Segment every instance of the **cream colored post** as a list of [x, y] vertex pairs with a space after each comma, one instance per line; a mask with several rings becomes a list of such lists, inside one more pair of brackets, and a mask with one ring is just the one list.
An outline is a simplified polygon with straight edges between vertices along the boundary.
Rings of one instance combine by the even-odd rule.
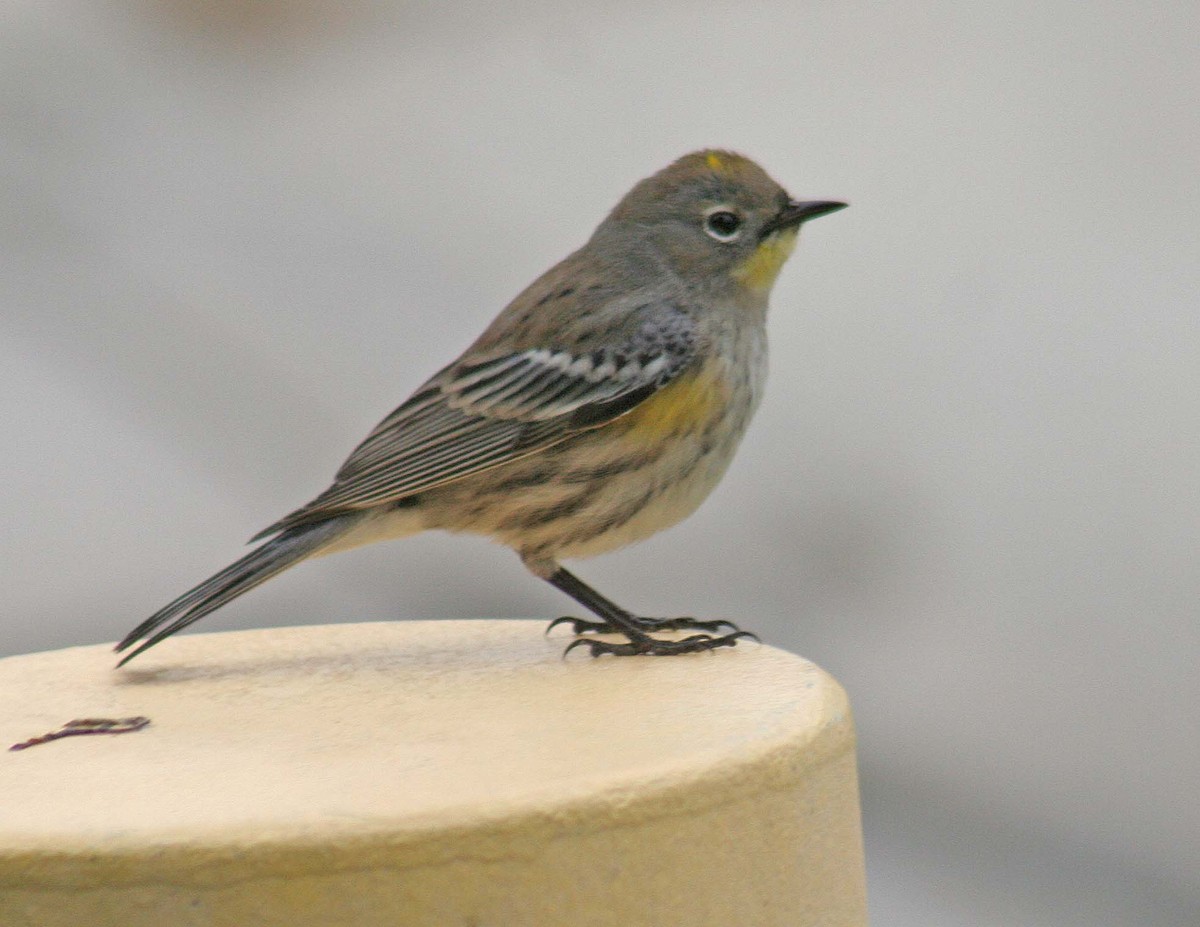
[[74, 718], [148, 716], [152, 724], [132, 734], [70, 738], [0, 755], [0, 923], [8, 927], [178, 927], [182, 925], [368, 927], [859, 927], [867, 923], [852, 719], [842, 688], [818, 667], [792, 654], [748, 642], [730, 650], [669, 658], [559, 658], [567, 637], [542, 637], [543, 622], [442, 621], [286, 628], [174, 638], [119, 672], [107, 647], [85, 647], [0, 660], [0, 747], [45, 733]]

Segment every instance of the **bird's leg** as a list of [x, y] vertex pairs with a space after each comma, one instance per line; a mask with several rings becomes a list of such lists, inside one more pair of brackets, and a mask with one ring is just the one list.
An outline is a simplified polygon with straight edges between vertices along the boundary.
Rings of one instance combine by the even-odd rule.
[[[701, 620], [690, 617], [656, 618], [637, 616], [620, 607], [564, 569], [560, 567], [547, 580], [605, 620], [591, 621], [570, 616], [559, 617], [548, 625], [547, 632], [561, 624], [571, 623], [574, 634], [591, 633], [626, 633], [630, 627], [644, 633], [690, 629], [695, 629], [714, 632], [726, 628], [732, 631], [740, 630], [732, 622], [725, 620]], [[570, 588], [554, 579], [555, 575], [564, 577], [563, 582], [571, 584]]]
[[[550, 628], [565, 621], [573, 623], [576, 634], [587, 630], [622, 633], [629, 643], [619, 644], [587, 639], [578, 640], [569, 645], [566, 652], [578, 646], [589, 646], [594, 657], [602, 654], [625, 655], [649, 654], [664, 655], [694, 652], [735, 645], [738, 639], [755, 635], [737, 629], [729, 622], [697, 622], [693, 619], [648, 619], [633, 615], [602, 595], [562, 567], [554, 563], [554, 568], [545, 572], [534, 570], [551, 584], [571, 597], [601, 618], [603, 622], [591, 622], [573, 618], [559, 619], [551, 623]], [[678, 641], [666, 641], [652, 637], [649, 631], [685, 628], [699, 628], [716, 632], [723, 624], [733, 628], [732, 633], [718, 636], [704, 632]]]

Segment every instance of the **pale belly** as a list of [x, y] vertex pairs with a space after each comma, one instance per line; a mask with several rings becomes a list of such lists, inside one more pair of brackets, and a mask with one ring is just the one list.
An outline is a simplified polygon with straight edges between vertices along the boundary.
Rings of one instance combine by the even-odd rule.
[[[569, 541], [555, 551], [556, 557], [577, 558], [596, 556], [645, 539], [682, 521], [693, 514], [719, 483], [734, 456], [738, 440], [732, 440], [700, 457], [681, 455], [678, 461], [666, 460], [658, 473], [651, 477], [661, 489], [627, 520], [593, 537]], [[626, 495], [635, 496], [642, 491], [640, 485], [629, 485]], [[612, 494], [620, 494], [624, 488], [619, 480], [613, 487]], [[629, 477], [629, 481], [640, 483], [650, 474]], [[602, 503], [596, 507], [602, 516], [606, 506]], [[611, 493], [598, 492], [601, 497]]]

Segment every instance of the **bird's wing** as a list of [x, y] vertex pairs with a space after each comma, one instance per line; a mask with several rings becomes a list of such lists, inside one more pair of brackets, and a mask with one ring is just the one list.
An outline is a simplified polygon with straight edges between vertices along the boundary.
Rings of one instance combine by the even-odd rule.
[[666, 307], [640, 320], [617, 345], [577, 353], [545, 347], [479, 358], [468, 355], [436, 375], [373, 430], [339, 469], [333, 485], [313, 501], [262, 532], [258, 539], [292, 526], [397, 500], [523, 457], [580, 432], [600, 426], [628, 412], [677, 377], [696, 358], [696, 338], [691, 315], [674, 307]]

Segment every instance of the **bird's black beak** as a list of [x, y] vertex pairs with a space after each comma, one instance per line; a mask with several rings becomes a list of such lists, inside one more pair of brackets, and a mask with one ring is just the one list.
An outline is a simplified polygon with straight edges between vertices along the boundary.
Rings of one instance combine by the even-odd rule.
[[809, 220], [835, 212], [848, 207], [847, 203], [835, 201], [795, 201], [789, 200], [782, 210], [763, 227], [759, 237], [763, 238], [779, 230], [797, 226]]

